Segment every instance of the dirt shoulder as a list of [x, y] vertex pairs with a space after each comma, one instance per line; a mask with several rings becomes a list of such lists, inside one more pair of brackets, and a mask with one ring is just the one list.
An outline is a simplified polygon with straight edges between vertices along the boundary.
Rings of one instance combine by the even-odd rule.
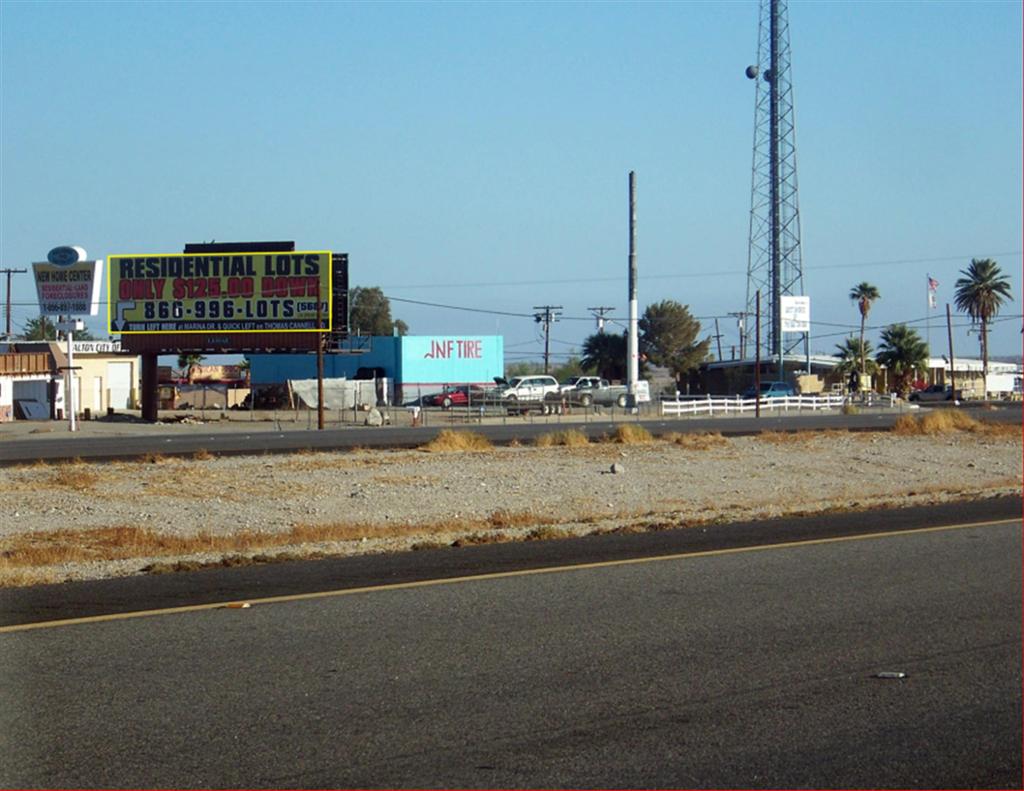
[[1021, 444], [1019, 426], [1011, 431], [955, 432], [934, 436], [902, 436], [891, 433], [824, 432], [725, 438], [715, 435], [683, 436], [639, 444], [592, 443], [576, 447], [512, 447], [460, 452], [360, 451], [292, 455], [153, 460], [149, 462], [39, 465], [0, 469], [0, 585], [102, 578], [219, 563], [261, 562], [281, 558], [401, 551], [427, 546], [529, 539], [776, 517], [788, 514], [920, 504], [1021, 493]]

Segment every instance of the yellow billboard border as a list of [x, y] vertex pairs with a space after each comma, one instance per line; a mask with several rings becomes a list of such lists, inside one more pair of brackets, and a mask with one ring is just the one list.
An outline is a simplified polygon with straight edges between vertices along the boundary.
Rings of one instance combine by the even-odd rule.
[[[156, 253], [116, 254], [107, 256], [107, 316], [106, 327], [108, 334], [133, 335], [167, 335], [190, 334], [203, 335], [220, 334], [283, 333], [327, 333], [333, 331], [333, 250], [281, 250], [279, 251], [232, 251], [213, 253]], [[121, 258], [168, 258], [228, 256], [281, 255], [301, 255], [311, 254], [324, 255], [327, 259], [327, 290], [328, 296], [327, 327], [323, 329], [274, 329], [228, 330], [218, 329], [196, 330], [119, 331], [111, 329], [111, 313], [116, 303], [112, 299], [112, 286], [113, 260]]]

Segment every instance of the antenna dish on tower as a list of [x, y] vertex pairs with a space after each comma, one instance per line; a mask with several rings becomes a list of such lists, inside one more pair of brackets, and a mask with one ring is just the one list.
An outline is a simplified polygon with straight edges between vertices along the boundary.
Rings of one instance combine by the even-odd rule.
[[751, 65], [746, 68], [745, 73], [747, 78], [752, 80], [757, 78], [759, 71], [759, 67], [755, 65]]

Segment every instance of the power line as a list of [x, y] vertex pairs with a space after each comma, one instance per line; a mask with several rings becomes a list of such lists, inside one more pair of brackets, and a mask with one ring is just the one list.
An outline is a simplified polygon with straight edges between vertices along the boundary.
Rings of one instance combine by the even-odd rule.
[[[510, 281], [505, 281], [409, 284], [380, 286], [385, 289], [480, 288], [571, 284], [595, 282], [617, 282], [623, 279], [619, 276]], [[1023, 251], [1018, 250], [981, 254], [967, 254], [951, 256], [912, 258], [868, 261], [834, 264], [804, 265], [804, 270], [820, 270], [933, 263], [948, 261], [959, 261], [972, 258], [990, 258], [1022, 255]], [[697, 272], [666, 274], [648, 274], [644, 276], [644, 281], [657, 280], [687, 279], [725, 275], [746, 275], [746, 270], [710, 270]]]

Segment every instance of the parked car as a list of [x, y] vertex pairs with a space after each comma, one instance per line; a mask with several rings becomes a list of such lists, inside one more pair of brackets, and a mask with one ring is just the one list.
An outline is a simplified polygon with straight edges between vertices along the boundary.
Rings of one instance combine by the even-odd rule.
[[[762, 381], [760, 384], [760, 399], [770, 398], [791, 397], [796, 395], [795, 389], [786, 382], [778, 381]], [[755, 398], [758, 394], [756, 387], [752, 386], [743, 392], [743, 398]]]
[[532, 375], [526, 376], [514, 377], [498, 388], [497, 396], [501, 401], [542, 401], [549, 397], [557, 397], [560, 389], [557, 380], [549, 375]]
[[439, 406], [445, 409], [449, 409], [455, 406], [463, 406], [469, 403], [469, 389], [466, 385], [457, 387], [447, 388], [441, 392], [429, 397], [427, 404], [434, 406]]
[[957, 390], [955, 394], [951, 387], [941, 384], [936, 384], [909, 394], [909, 401], [927, 402], [959, 400], [962, 400], [962, 390]]

